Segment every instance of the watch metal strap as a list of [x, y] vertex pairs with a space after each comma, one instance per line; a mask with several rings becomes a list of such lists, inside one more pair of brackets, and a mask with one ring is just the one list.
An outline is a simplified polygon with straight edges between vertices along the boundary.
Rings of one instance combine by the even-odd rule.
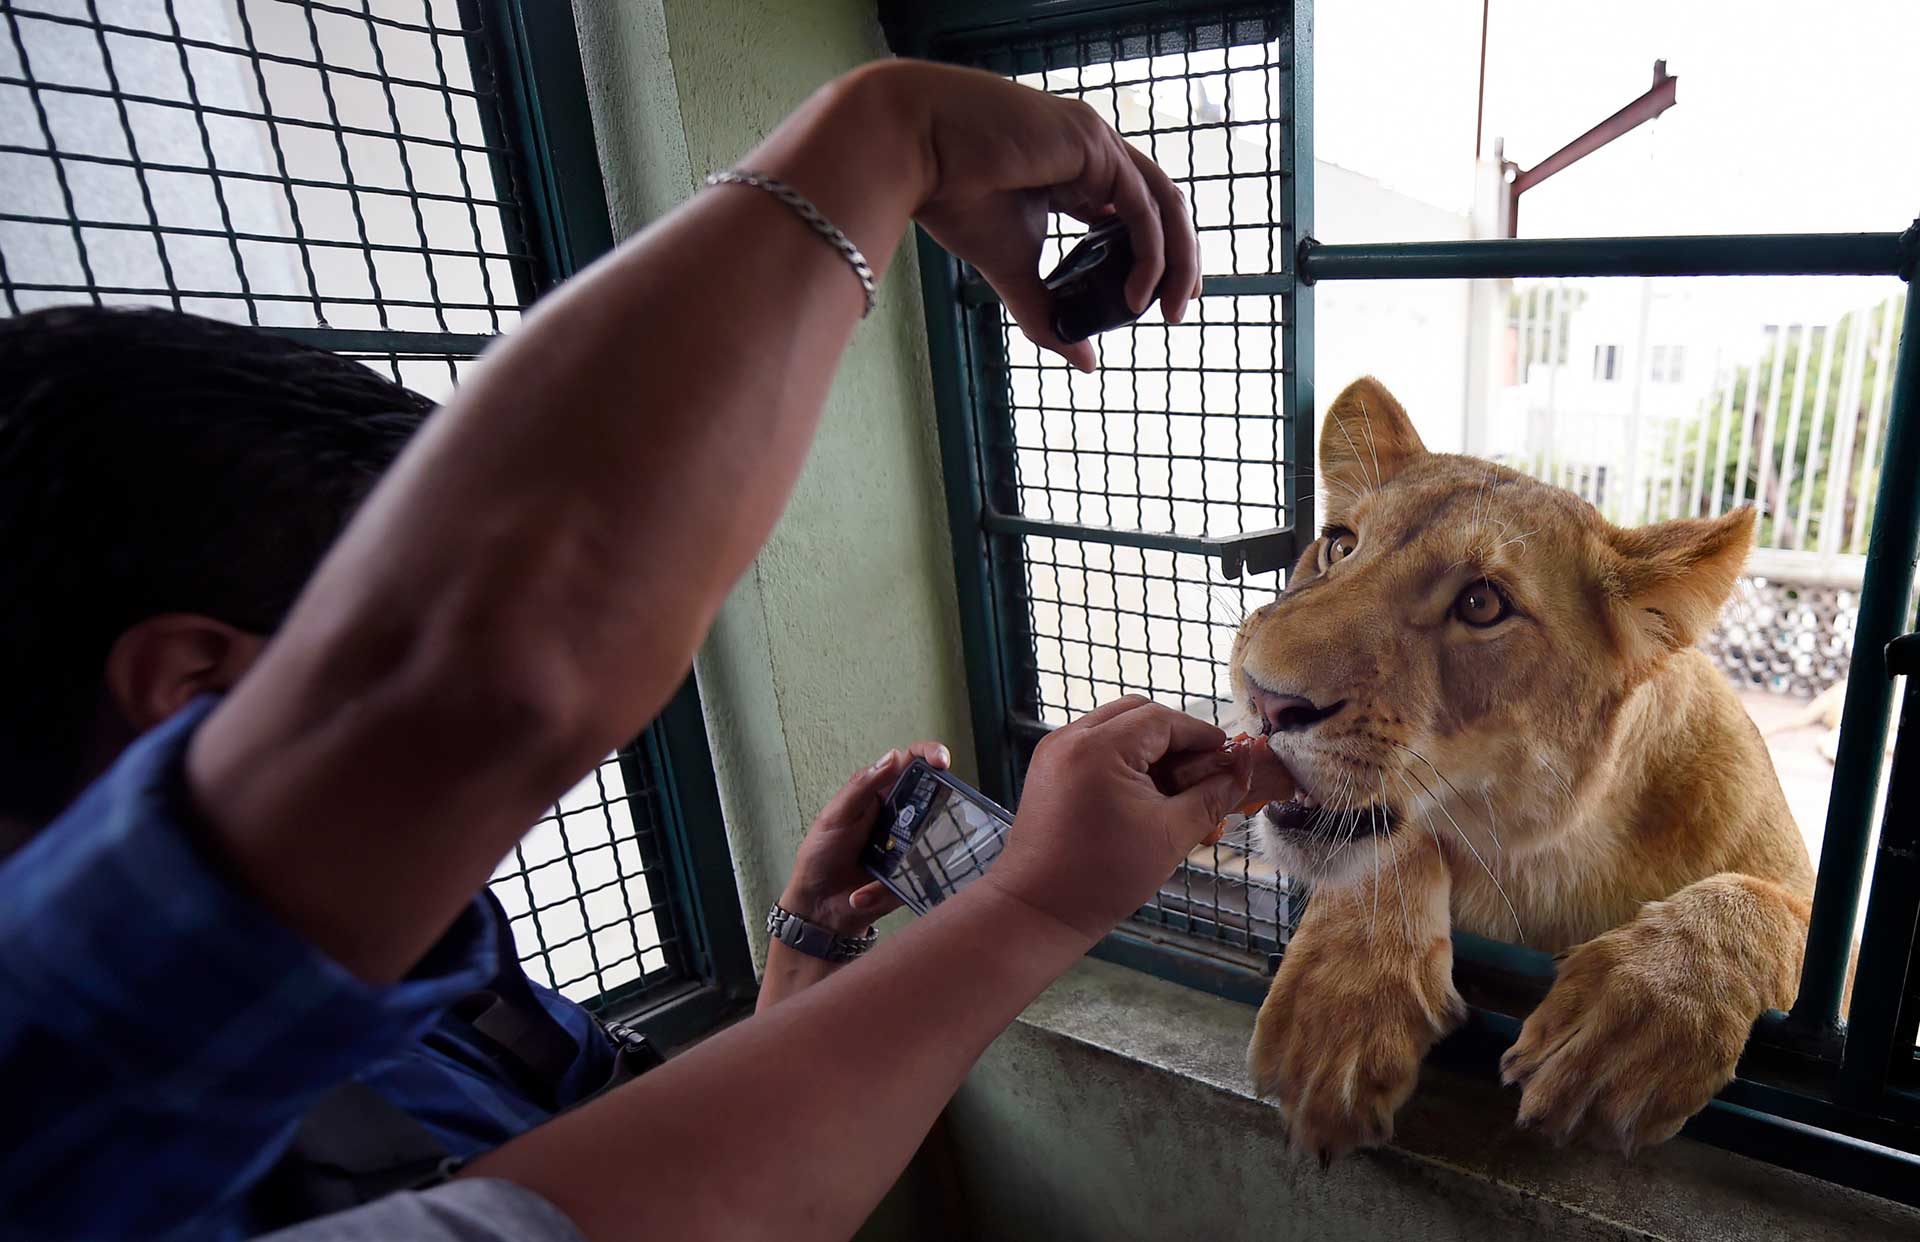
[[850, 961], [866, 952], [876, 939], [876, 932], [870, 927], [862, 937], [843, 936], [797, 915], [775, 903], [768, 912], [766, 928], [770, 937], [802, 953], [830, 962]]

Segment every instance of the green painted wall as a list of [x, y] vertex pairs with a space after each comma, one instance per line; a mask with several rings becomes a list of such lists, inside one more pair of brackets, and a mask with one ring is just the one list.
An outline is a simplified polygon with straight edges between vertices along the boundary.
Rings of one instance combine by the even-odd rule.
[[[950, 743], [963, 770], [972, 751], [916, 264], [909, 244], [888, 272], [874, 313], [860, 328], [835, 382], [818, 437], [788, 511], [752, 570], [731, 596], [697, 664], [744, 910], [761, 955], [760, 916], [785, 883], [794, 849], [812, 816], [849, 774], [892, 746], [932, 735]], [[707, 172], [733, 164], [816, 87], [854, 66], [886, 54], [871, 0], [575, 0], [584, 61], [617, 234], [630, 235], [688, 196]]]

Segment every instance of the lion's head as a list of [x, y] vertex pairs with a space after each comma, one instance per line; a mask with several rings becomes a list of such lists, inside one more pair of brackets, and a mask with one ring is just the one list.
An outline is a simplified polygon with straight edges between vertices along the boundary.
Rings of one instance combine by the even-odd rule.
[[1343, 883], [1371, 861], [1367, 837], [1414, 830], [1476, 845], [1456, 824], [1470, 809], [1476, 823], [1498, 822], [1502, 848], [1511, 855], [1551, 839], [1588, 778], [1605, 764], [1609, 740], [1631, 691], [1714, 622], [1744, 562], [1752, 538], [1752, 510], [1628, 529], [1613, 526], [1578, 496], [1484, 460], [1427, 452], [1401, 406], [1377, 381], [1362, 378], [1344, 390], [1325, 414], [1319, 442], [1325, 526], [1299, 559], [1280, 598], [1246, 618], [1230, 666], [1235, 697], [1259, 721], [1304, 791], [1295, 802], [1267, 807], [1261, 829], [1269, 855], [1282, 869], [1327, 883]]

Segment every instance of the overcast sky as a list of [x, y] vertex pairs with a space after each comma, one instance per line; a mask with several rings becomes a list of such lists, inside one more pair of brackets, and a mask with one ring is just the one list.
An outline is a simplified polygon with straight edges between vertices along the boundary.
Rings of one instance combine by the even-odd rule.
[[[1920, 215], [1920, 0], [1826, 0], [1819, 18], [1804, 0], [1490, 0], [1484, 148], [1503, 138], [1507, 158], [1529, 168], [1649, 88], [1656, 58], [1679, 78], [1676, 105], [1659, 118], [1527, 192], [1520, 208], [1520, 236], [1900, 230]], [[1316, 155], [1434, 204], [1465, 212], [1471, 204], [1481, 0], [1323, 0], [1316, 10]], [[1799, 277], [1687, 282], [1731, 321], [1824, 320], [1897, 292], [1897, 280]], [[1357, 237], [1327, 221], [1321, 235], [1340, 241], [1415, 239]]]
[[[1898, 230], [1920, 214], [1920, 0], [1626, 0], [1492, 0], [1489, 25], [1485, 144], [1504, 136], [1508, 158], [1529, 167], [1648, 88], [1657, 57], [1678, 77], [1678, 104], [1658, 120], [1528, 192], [1522, 201], [1522, 236], [1624, 233]], [[1462, 210], [1469, 205], [1481, 0], [1334, 0], [1316, 6], [1316, 154], [1440, 205]]]

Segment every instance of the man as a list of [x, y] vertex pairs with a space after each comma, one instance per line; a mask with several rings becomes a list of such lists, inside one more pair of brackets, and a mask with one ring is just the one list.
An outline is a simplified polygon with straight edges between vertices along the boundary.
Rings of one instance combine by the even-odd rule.
[[[620, 1047], [583, 1009], [524, 977], [500, 907], [483, 888], [427, 958], [448, 968], [413, 972], [413, 1004], [379, 1013], [308, 947], [283, 935], [227, 885], [193, 836], [80, 808], [5, 872], [0, 921], [18, 952], [1, 953], [0, 1031], [18, 1140], [0, 1170], [14, 1220], [65, 1219], [141, 1233], [182, 1212], [197, 1228], [239, 1230], [298, 1218], [424, 1180], [441, 1165], [487, 1151], [621, 1078]], [[430, 403], [359, 365], [259, 330], [159, 310], [68, 307], [1, 321], [0, 439], [0, 657], [10, 691], [0, 712], [0, 855], [13, 855], [140, 735], [164, 747], [244, 675], [345, 523], [428, 414]], [[853, 858], [904, 755], [894, 750], [850, 781], [810, 832], [781, 905], [812, 923], [852, 937], [894, 905], [882, 887], [864, 884]], [[232, 1004], [269, 978], [290, 1003], [255, 1024], [256, 1057], [203, 1063], [192, 1095], [140, 1112], [128, 1080], [200, 1051]], [[762, 1005], [826, 976], [835, 964], [775, 945]], [[238, 1124], [222, 1124], [218, 1106], [246, 1074], [256, 1102]], [[137, 760], [93, 791], [93, 801], [139, 795]], [[337, 1028], [313, 1050], [302, 1045], [317, 1014]], [[345, 1169], [330, 1157], [356, 1145], [377, 1149]], [[912, 750], [944, 767], [946, 748], [924, 742]], [[107, 1196], [84, 1183], [101, 1169], [114, 1181]], [[82, 1094], [104, 1097], [93, 1113], [74, 1113]], [[218, 992], [224, 977], [239, 978], [238, 996]], [[75, 1162], [63, 1134], [88, 1154]]]
[[[498, 914], [476, 897], [497, 861], [545, 806], [659, 710], [784, 504], [859, 309], [912, 218], [976, 267], [1034, 339], [1090, 370], [1093, 350], [1052, 338], [1036, 269], [1047, 206], [1126, 221], [1137, 258], [1127, 296], [1177, 319], [1199, 281], [1194, 234], [1173, 184], [1087, 109], [982, 74], [900, 62], [866, 68], [823, 89], [743, 164], [753, 174], [701, 195], [549, 298], [412, 442], [365, 501], [344, 486], [325, 515], [281, 504], [271, 463], [249, 508], [183, 480], [171, 504], [130, 503], [120, 528], [77, 536], [52, 522], [67, 475], [41, 476], [34, 433], [0, 432], [0, 471], [16, 460], [43, 486], [0, 526], [36, 532], [30, 548], [67, 599], [83, 599], [144, 524], [204, 504], [199, 523], [160, 540], [193, 573], [218, 564], [221, 533], [252, 531], [235, 556], [277, 563], [286, 548], [324, 549], [345, 513], [354, 516], [282, 621], [271, 594], [216, 608], [157, 590], [95, 615], [9, 598], [23, 676], [50, 651], [41, 689], [8, 710], [21, 849], [0, 870], [0, 981], [18, 1001], [0, 1012], [0, 1082], [8, 1093], [0, 1182], [9, 1227], [37, 1235], [240, 1235], [255, 1225], [246, 1206], [311, 1108], [350, 1080], [382, 1088], [429, 1060], [458, 1065], [486, 1099], [447, 1111], [423, 1093], [412, 1116], [459, 1156], [527, 1130], [473, 1167], [547, 1201], [589, 1237], [846, 1236], [891, 1182], [975, 1056], [1035, 993], [1141, 901], [1247, 786], [1245, 766], [1228, 764], [1171, 797], [1146, 773], [1171, 755], [1219, 748], [1219, 730], [1133, 698], [1105, 707], [1042, 744], [1008, 848], [990, 875], [873, 956], [642, 1077], [544, 1123], [606, 1082], [576, 1013], [533, 996], [575, 1055], [531, 1114], [517, 1107], [543, 1080], [504, 1090], [518, 1046], [463, 1048], [444, 1022], [499, 976]], [[365, 478], [379, 450], [352, 447], [395, 412], [369, 409], [344, 371], [295, 382], [322, 409], [355, 409], [304, 449]], [[142, 457], [113, 455], [102, 432], [71, 451], [93, 474], [142, 494]], [[230, 399], [242, 414], [292, 398], [248, 396], [259, 368], [237, 361]], [[126, 1002], [156, 977], [179, 989], [156, 1022]], [[34, 360], [14, 355], [0, 382], [37, 400]], [[188, 422], [198, 396], [156, 384], [155, 402]], [[201, 479], [256, 467], [209, 447]], [[841, 890], [818, 907], [852, 917], [856, 892]]]

